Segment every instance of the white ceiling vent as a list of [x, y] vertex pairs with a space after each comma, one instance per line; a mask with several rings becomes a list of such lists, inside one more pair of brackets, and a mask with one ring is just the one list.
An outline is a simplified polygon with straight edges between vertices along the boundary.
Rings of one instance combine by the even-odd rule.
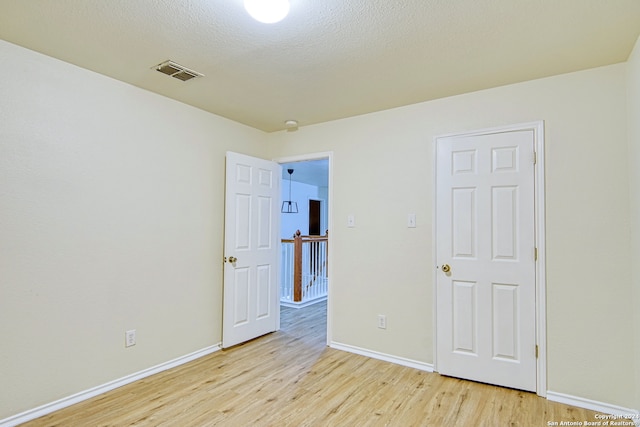
[[187, 68], [172, 61], [168, 60], [164, 62], [153, 67], [158, 71], [182, 81], [186, 81], [195, 78], [204, 76], [203, 74]]

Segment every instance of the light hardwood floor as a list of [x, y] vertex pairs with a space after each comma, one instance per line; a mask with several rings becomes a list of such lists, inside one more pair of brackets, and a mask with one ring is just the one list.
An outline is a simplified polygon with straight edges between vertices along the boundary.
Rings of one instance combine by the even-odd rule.
[[303, 309], [282, 308], [282, 330], [228, 350], [221, 351], [117, 389], [25, 424], [29, 427], [42, 426], [198, 426], [401, 426], [548, 426], [550, 422], [573, 421], [596, 421], [593, 412], [549, 401], [529, 393], [445, 377], [333, 349], [326, 347], [326, 302]]

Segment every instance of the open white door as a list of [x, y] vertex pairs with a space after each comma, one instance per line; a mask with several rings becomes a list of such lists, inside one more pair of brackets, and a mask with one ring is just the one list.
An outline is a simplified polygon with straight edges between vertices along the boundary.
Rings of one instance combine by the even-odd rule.
[[227, 151], [226, 163], [225, 229], [224, 244], [225, 249], [223, 327], [223, 347], [226, 348], [274, 331], [278, 328], [279, 310], [278, 260], [280, 181], [280, 167], [277, 163]]
[[441, 374], [530, 391], [536, 391], [536, 303], [534, 151], [534, 133], [532, 129], [510, 130], [437, 138], [436, 204], [437, 276], [436, 280], [437, 370]]

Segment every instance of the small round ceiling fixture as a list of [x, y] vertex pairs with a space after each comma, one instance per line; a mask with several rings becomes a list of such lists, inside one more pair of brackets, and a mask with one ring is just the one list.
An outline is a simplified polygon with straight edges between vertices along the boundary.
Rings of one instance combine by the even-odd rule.
[[285, 126], [288, 131], [298, 130], [298, 122], [295, 120], [286, 120], [285, 122]]
[[244, 0], [244, 6], [247, 12], [255, 19], [260, 22], [269, 24], [278, 22], [286, 17], [290, 9], [289, 0]]

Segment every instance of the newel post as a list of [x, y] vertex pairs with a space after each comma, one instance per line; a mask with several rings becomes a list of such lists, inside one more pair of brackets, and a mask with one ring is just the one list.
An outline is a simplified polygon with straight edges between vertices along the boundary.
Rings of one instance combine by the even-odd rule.
[[302, 238], [300, 230], [297, 230], [294, 236], [294, 283], [293, 298], [294, 302], [302, 302]]

